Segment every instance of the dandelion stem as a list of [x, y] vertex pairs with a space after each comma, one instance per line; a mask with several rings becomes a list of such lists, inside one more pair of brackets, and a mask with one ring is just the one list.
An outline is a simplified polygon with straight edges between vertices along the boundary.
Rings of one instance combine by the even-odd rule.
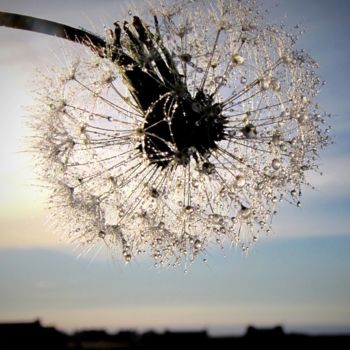
[[[54, 36], [83, 44], [96, 51], [96, 49], [104, 49], [106, 46], [106, 42], [101, 38], [82, 29], [72, 27], [59, 23], [34, 17], [12, 13], [0, 11], [0, 26], [2, 26], [30, 31]], [[103, 57], [103, 50], [97, 50], [100, 56]]]

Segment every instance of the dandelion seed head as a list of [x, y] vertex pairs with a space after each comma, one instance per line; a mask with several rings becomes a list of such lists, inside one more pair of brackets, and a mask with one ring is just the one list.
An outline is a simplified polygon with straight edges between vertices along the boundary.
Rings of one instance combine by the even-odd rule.
[[305, 182], [305, 171], [318, 169], [315, 154], [329, 142], [324, 123], [325, 117], [313, 101], [322, 83], [315, 72], [318, 64], [307, 54], [294, 48], [298, 35], [291, 34], [282, 27], [266, 24], [255, 1], [162, 1], [152, 2], [136, 17], [122, 28], [116, 23], [115, 34], [108, 34], [105, 57], [98, 57], [93, 51], [83, 50], [72, 64], [43, 79], [39, 96], [39, 108], [31, 120], [36, 137], [34, 144], [37, 165], [51, 190], [49, 206], [56, 223], [67, 232], [70, 239], [84, 246], [103, 243], [128, 263], [141, 254], [149, 254], [159, 266], [188, 266], [199, 254], [204, 262], [208, 246], [233, 243], [246, 252], [259, 236], [271, 232], [271, 222], [280, 198], [300, 207], [300, 189]]

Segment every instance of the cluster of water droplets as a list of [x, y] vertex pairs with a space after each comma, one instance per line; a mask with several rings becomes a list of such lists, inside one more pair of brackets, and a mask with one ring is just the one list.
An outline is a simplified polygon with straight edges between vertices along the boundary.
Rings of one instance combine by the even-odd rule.
[[[39, 107], [31, 121], [36, 135], [34, 144], [38, 166], [51, 191], [50, 209], [59, 229], [67, 232], [71, 240], [87, 249], [100, 244], [107, 245], [116, 255], [120, 254], [127, 263], [131, 261], [139, 254], [149, 254], [154, 260], [156, 266], [186, 266], [199, 256], [206, 262], [206, 250], [212, 245], [234, 244], [246, 251], [257, 241], [260, 234], [271, 232], [271, 221], [281, 199], [300, 207], [301, 186], [306, 183], [305, 171], [317, 170], [318, 151], [329, 142], [325, 121], [327, 117], [313, 101], [322, 83], [314, 71], [318, 64], [304, 52], [293, 49], [298, 35], [289, 33], [280, 26], [265, 25], [254, 1], [218, 1], [196, 1], [158, 2], [150, 7], [149, 16], [143, 12], [142, 17], [152, 32], [158, 30], [187, 89], [183, 91], [182, 86], [172, 86], [173, 97], [188, 93], [193, 97], [200, 90], [211, 96], [222, 106], [222, 115], [226, 118], [225, 137], [208, 154], [196, 156], [196, 149], [187, 150], [188, 154], [174, 156], [166, 167], [160, 167], [150, 161], [139, 146], [150, 131], [145, 124], [145, 112], [139, 109], [122, 77], [121, 70], [133, 67], [118, 67], [107, 57], [102, 59], [88, 50], [82, 50], [80, 57], [61, 69], [57, 67], [42, 80], [42, 89], [39, 93]], [[173, 102], [165, 112], [171, 124], [171, 111], [178, 106]], [[152, 19], [153, 14], [158, 17], [159, 27], [155, 28]], [[192, 107], [195, 112], [201, 111], [197, 101]], [[150, 53], [147, 64], [153, 59]]]

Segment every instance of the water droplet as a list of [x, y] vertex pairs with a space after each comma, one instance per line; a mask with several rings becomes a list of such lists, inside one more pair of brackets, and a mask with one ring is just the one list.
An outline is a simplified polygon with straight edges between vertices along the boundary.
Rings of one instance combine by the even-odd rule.
[[235, 137], [236, 135], [236, 130], [229, 130], [227, 133], [229, 137]]
[[272, 136], [272, 142], [276, 145], [280, 143], [281, 135], [279, 131], [276, 131]]
[[215, 83], [219, 84], [220, 83], [222, 82], [223, 78], [222, 76], [216, 76], [214, 79]]
[[281, 58], [282, 62], [286, 64], [290, 64], [292, 61], [292, 59], [289, 55], [285, 54], [286, 55], [282, 55]]
[[197, 113], [201, 111], [201, 106], [198, 102], [194, 102], [193, 104], [192, 102], [192, 110]]
[[309, 116], [306, 114], [304, 113], [300, 115], [299, 116], [298, 120], [300, 124], [304, 124], [305, 123], [309, 120]]
[[212, 164], [208, 162], [204, 162], [202, 166], [202, 171], [203, 173], [208, 175], [213, 174], [215, 170], [215, 166]]
[[244, 63], [244, 59], [241, 55], [237, 54], [233, 54], [231, 57], [231, 60], [234, 65], [242, 65]]
[[278, 79], [274, 78], [273, 77], [270, 81], [270, 85], [272, 89], [273, 90], [277, 92], [281, 90], [281, 85]]
[[249, 217], [251, 213], [251, 209], [246, 207], [242, 206], [240, 212], [241, 217], [246, 218], [248, 218]]
[[260, 85], [262, 90], [268, 90], [270, 86], [270, 79], [266, 78], [264, 78], [260, 80]]
[[183, 62], [188, 63], [191, 61], [192, 57], [190, 54], [186, 53], [182, 54], [179, 57]]
[[194, 243], [194, 248], [196, 249], [200, 249], [202, 246], [202, 242], [201, 241], [197, 239]]
[[256, 127], [252, 124], [250, 123], [246, 125], [241, 129], [241, 131], [246, 138], [251, 139], [256, 137], [257, 136], [257, 132]]
[[150, 194], [152, 198], [159, 198], [160, 194], [159, 191], [155, 188], [153, 186], [150, 190]]
[[293, 138], [290, 142], [292, 146], [293, 146], [297, 145], [298, 141], [298, 139], [297, 138]]
[[276, 158], [272, 160], [272, 167], [275, 171], [276, 170], [280, 169], [281, 165], [281, 161], [278, 159]]
[[264, 187], [264, 183], [263, 182], [259, 182], [257, 185], [257, 189], [260, 190], [262, 190]]
[[187, 213], [190, 214], [188, 213], [193, 213], [194, 209], [192, 206], [189, 205], [185, 207], [186, 214]]
[[192, 183], [193, 188], [198, 188], [199, 186], [199, 181], [195, 179], [194, 180], [193, 178]]
[[301, 101], [303, 104], [307, 104], [309, 101], [309, 99], [305, 96], [303, 96], [301, 100]]
[[244, 176], [240, 175], [239, 175], [237, 176], [236, 177], [236, 186], [240, 188], [241, 188], [245, 185], [246, 181]]
[[211, 63], [211, 67], [214, 69], [218, 66], [218, 62], [214, 61]]

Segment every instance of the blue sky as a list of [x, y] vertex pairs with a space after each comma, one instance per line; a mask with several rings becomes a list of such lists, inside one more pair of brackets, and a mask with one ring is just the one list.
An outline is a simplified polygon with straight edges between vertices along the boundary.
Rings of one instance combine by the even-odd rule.
[[1, 314], [16, 319], [26, 319], [40, 315], [44, 321], [61, 325], [68, 329], [79, 327], [97, 327], [106, 326], [111, 330], [130, 327], [139, 329], [158, 328], [208, 328], [214, 333], [240, 331], [248, 324], [270, 325], [282, 323], [292, 330], [324, 331], [348, 330], [350, 279], [348, 267], [349, 237], [323, 237], [292, 240], [264, 240], [248, 258], [237, 251], [230, 251], [226, 258], [219, 254], [212, 253], [209, 267], [197, 262], [186, 276], [182, 271], [155, 271], [142, 262], [127, 267], [98, 260], [90, 264], [90, 259], [76, 260], [74, 254], [64, 251], [48, 249], [5, 249], [0, 254], [0, 274], [2, 278]]
[[[305, 190], [302, 209], [283, 204], [276, 218], [273, 236], [261, 240], [249, 255], [245, 256], [238, 250], [227, 250], [225, 259], [222, 252], [210, 251], [210, 263], [197, 262], [188, 274], [178, 271], [153, 271], [150, 262], [143, 261], [127, 266], [99, 255], [93, 262], [91, 256], [77, 259], [77, 252], [48, 230], [45, 220], [45, 196], [33, 185], [34, 177], [28, 155], [21, 152], [25, 147], [23, 140], [27, 132], [24, 125], [25, 106], [33, 104], [31, 92], [36, 67], [42, 67], [50, 62], [60, 43], [42, 35], [0, 28], [0, 147], [0, 281], [0, 321], [42, 319], [44, 323], [67, 329], [86, 327], [129, 328], [209, 328], [213, 333], [240, 331], [248, 324], [267, 326], [281, 323], [291, 330], [341, 332], [350, 331], [350, 178], [350, 120], [349, 116], [350, 6], [348, 1], [281, 0], [276, 8], [273, 1], [264, 1], [265, 6], [271, 10], [270, 17], [276, 22], [281, 18], [292, 26], [301, 22], [306, 31], [298, 46], [306, 49], [320, 64], [319, 75], [327, 82], [318, 98], [322, 107], [334, 115], [332, 122], [335, 144], [322, 153], [321, 161], [323, 176], [312, 174], [309, 179], [316, 187], [315, 191]], [[80, 0], [70, 1], [0, 0], [0, 10], [17, 12], [93, 29], [88, 18], [99, 28], [102, 23], [111, 24], [122, 8], [127, 9], [126, 1], [110, 0], [100, 1]]]

